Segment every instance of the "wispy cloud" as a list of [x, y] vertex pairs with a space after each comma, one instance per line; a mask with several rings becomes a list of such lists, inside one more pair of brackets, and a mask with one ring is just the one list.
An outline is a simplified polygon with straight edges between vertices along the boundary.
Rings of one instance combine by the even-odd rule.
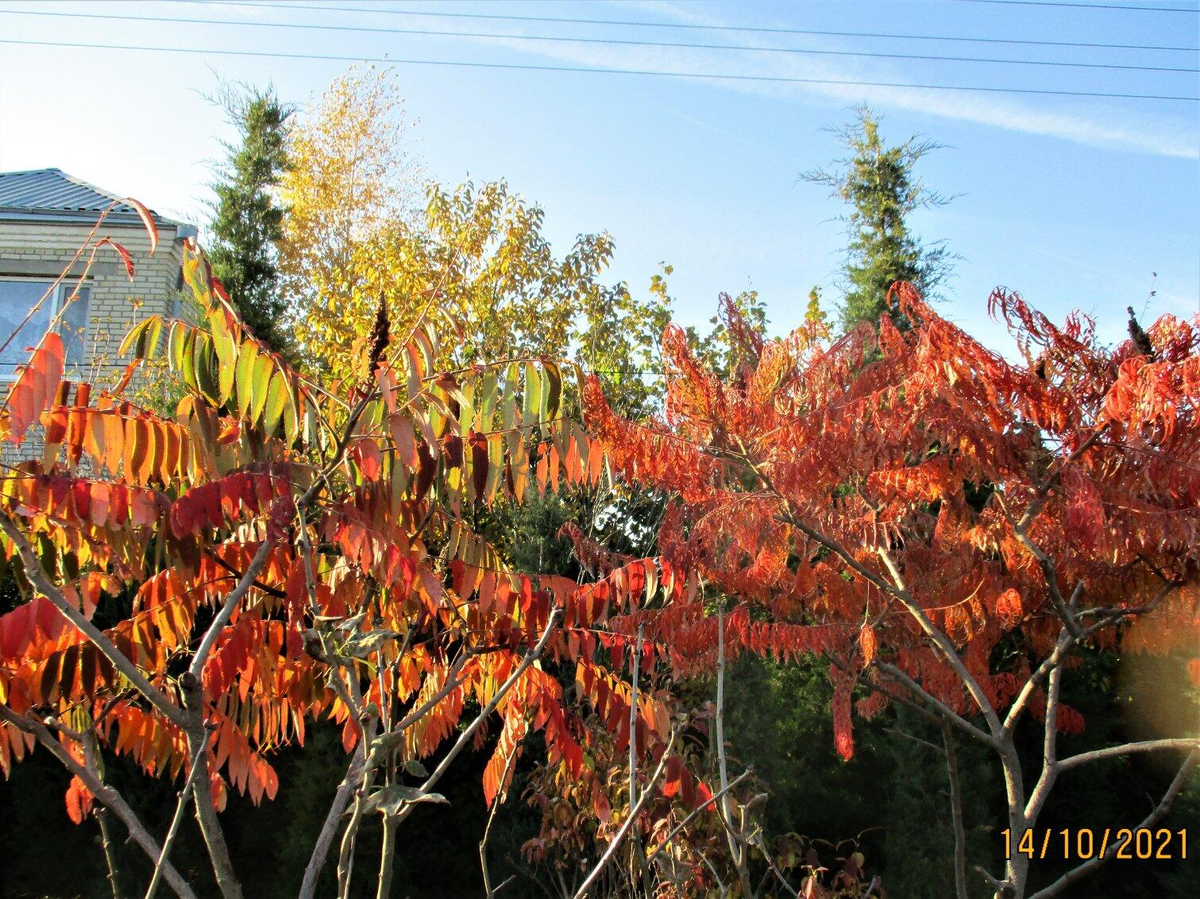
[[[1195, 116], [1148, 113], [1121, 102], [1086, 98], [1044, 98], [1034, 101], [1004, 96], [946, 92], [908, 88], [757, 82], [711, 82], [726, 90], [783, 98], [819, 98], [846, 103], [865, 100], [874, 104], [1092, 146], [1153, 155], [1193, 159], [1200, 157], [1200, 137]], [[772, 53], [732, 55], [729, 51], [623, 47], [606, 48], [567, 44], [533, 45], [517, 41], [513, 47], [561, 62], [591, 67], [645, 69], [678, 72], [706, 72], [751, 76], [840, 80], [920, 81], [911, 70], [885, 64], [866, 66]], [[725, 26], [733, 24], [704, 14], [695, 8], [657, 0], [620, 0], [611, 5], [655, 14], [681, 23]], [[785, 45], [756, 36], [751, 42], [733, 32], [719, 32], [720, 43], [780, 47]]]
[[[828, 84], [706, 80], [717, 89], [796, 102], [824, 101], [844, 105], [864, 100], [875, 105], [1098, 147], [1142, 154], [1190, 159], [1200, 158], [1200, 132], [1195, 115], [1149, 112], [1128, 101], [1059, 97], [1018, 98], [1013, 96], [907, 88]], [[844, 81], [938, 82], [938, 77], [917, 75], [911, 67], [885, 60], [853, 61], [777, 53], [753, 53], [725, 50], [629, 46], [521, 40], [522, 36], [547, 33], [545, 28], [525, 29], [517, 22], [494, 23], [438, 18], [436, 29], [462, 33], [462, 39], [480, 47], [504, 47], [545, 63], [592, 68], [670, 72], [675, 74], [702, 73], [765, 78], [793, 78]], [[712, 17], [701, 7], [657, 0], [614, 0], [609, 5], [623, 11], [685, 24], [727, 26], [739, 24]], [[747, 36], [734, 31], [715, 31], [685, 37], [663, 29], [648, 40], [730, 44], [742, 47], [788, 47], [766, 35]], [[270, 21], [276, 18], [271, 7], [218, 7], [225, 16]], [[397, 27], [397, 18], [360, 12], [358, 21]], [[512, 35], [507, 39], [473, 39], [470, 34], [481, 30]], [[405, 27], [430, 27], [434, 20], [404, 17]], [[824, 49], [854, 49], [829, 41], [814, 46]], [[592, 38], [608, 32], [588, 32]], [[215, 7], [204, 9], [211, 16]]]

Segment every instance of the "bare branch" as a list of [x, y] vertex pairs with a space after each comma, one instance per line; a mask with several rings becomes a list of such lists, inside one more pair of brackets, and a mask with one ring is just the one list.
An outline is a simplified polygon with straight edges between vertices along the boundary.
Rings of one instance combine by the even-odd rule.
[[195, 813], [212, 865], [218, 887], [225, 899], [242, 899], [242, 893], [212, 798], [209, 756], [207, 750], [208, 734], [203, 722], [203, 690], [201, 682], [188, 671], [180, 678], [188, 717], [187, 738], [194, 778], [193, 791]]
[[254, 584], [255, 580], [265, 565], [272, 548], [269, 541], [264, 540], [260, 545], [243, 575], [234, 588], [227, 596], [221, 609], [210, 625], [194, 655], [188, 670], [196, 678], [202, 680], [204, 665], [221, 632], [228, 623], [241, 600]]
[[745, 862], [745, 852], [734, 836], [731, 825], [732, 813], [727, 788], [729, 782], [726, 755], [724, 729], [724, 684], [726, 665], [724, 607], [723, 600], [717, 603], [718, 625], [718, 634], [717, 691], [715, 717], [715, 732], [720, 782], [723, 797], [718, 808], [718, 815], [725, 829], [731, 860], [738, 874], [743, 893], [749, 895], [752, 891], [749, 875]]
[[50, 581], [25, 536], [6, 514], [0, 514], [0, 528], [13, 544], [21, 558], [26, 575], [40, 593], [46, 597], [64, 617], [89, 639], [113, 666], [162, 714], [181, 728], [187, 728], [188, 721], [184, 711], [148, 680], [135, 665], [109, 640], [107, 636], [67, 600], [59, 588]]
[[1200, 751], [1200, 738], [1178, 738], [1176, 739], [1162, 739], [1130, 743], [1091, 751], [1071, 756], [1057, 763], [1058, 771], [1064, 771], [1084, 764], [1107, 759], [1116, 758], [1135, 753], [1163, 750], [1190, 750], [1194, 752]]
[[718, 801], [727, 793], [752, 774], [752, 769], [747, 769], [714, 794], [707, 800], [694, 808], [690, 813], [671, 830], [661, 842], [657, 844], [647, 857], [648, 862], [653, 861], [658, 854], [663, 851], [673, 838], [682, 830], [698, 815], [705, 809]]
[[[160, 847], [118, 792], [103, 782], [93, 771], [76, 761], [43, 723], [16, 715], [5, 704], [0, 704], [0, 717], [23, 732], [30, 733], [74, 775], [78, 777], [101, 804], [115, 813], [126, 826], [132, 839], [145, 851], [153, 862], [160, 856]], [[174, 867], [167, 862], [163, 868], [163, 877], [175, 893], [182, 899], [196, 899], [195, 893]]]
[[943, 720], [941, 727], [949, 782], [953, 828], [955, 837], [954, 864], [956, 892], [957, 899], [969, 899], [966, 880], [966, 837], [963, 819], [961, 788], [953, 736], [949, 723]]
[[[1186, 781], [1188, 774], [1200, 758], [1200, 749], [1193, 749], [1184, 762], [1156, 807], [1133, 829], [1138, 830], [1150, 828], [1169, 812], [1171, 805]], [[1068, 872], [1048, 886], [1029, 897], [1029, 899], [1049, 899], [1058, 895], [1069, 886], [1087, 875], [1114, 857], [1120, 848], [1118, 843], [1114, 843], [1103, 856], [1098, 856], [1087, 861]]]
[[[1057, 762], [1057, 733], [1061, 686], [1064, 668], [1059, 664], [1050, 669], [1044, 720], [1043, 753], [1043, 763], [1041, 772], [1024, 808], [1024, 814], [1027, 822], [1032, 823], [1037, 817], [1052, 789], [1059, 770]], [[1056, 644], [1055, 653], [1070, 643], [1074, 636], [1064, 627]]]
[[890, 663], [876, 662], [873, 666], [898, 681], [928, 704], [943, 718], [981, 742], [995, 749], [999, 749], [999, 743], [997, 739], [965, 719], [924, 689], [903, 671]]
[[635, 806], [631, 808], [627, 817], [592, 870], [574, 895], [574, 899], [584, 899], [591, 885], [609, 862], [627, 833], [639, 816], [643, 806], [652, 794], [664, 771], [677, 734], [673, 732], [655, 770]]
[[501, 790], [494, 797], [482, 838], [479, 844], [479, 852], [482, 876], [485, 889], [485, 899], [491, 899], [496, 892], [503, 887], [504, 883], [494, 890], [491, 885], [489, 869], [487, 861], [487, 845], [494, 820], [498, 809], [502, 801], [504, 787], [517, 757], [516, 746], [509, 756], [500, 780]]
[[905, 607], [950, 665], [971, 695], [987, 723], [992, 736], [998, 736], [1002, 729], [998, 717], [982, 687], [965, 666], [949, 636], [937, 628], [913, 598], [902, 578], [897, 565], [885, 547], [879, 547], [877, 551], [887, 568], [895, 586], [889, 590]]
[[365, 744], [354, 755], [346, 774], [336, 792], [316, 842], [311, 856], [305, 871], [298, 899], [311, 899], [315, 896], [318, 880], [341, 818], [360, 781], [365, 760]]
[[1125, 609], [1096, 609], [1079, 612], [1078, 618], [1097, 614], [1102, 615], [1099, 619], [1081, 630], [1078, 637], [1069, 634], [1065, 642], [1061, 638], [1049, 656], [1041, 662], [1027, 680], [1009, 708], [1003, 727], [1005, 735], [1010, 735], [1039, 684], [1056, 666], [1060, 665], [1077, 644], [1124, 618], [1151, 612], [1181, 585], [1173, 581], [1164, 584], [1150, 601], [1141, 606]]
[[[193, 763], [187, 779], [179, 795], [175, 811], [145, 895], [145, 899], [154, 899], [162, 875], [164, 866], [168, 860], [194, 786], [197, 774], [201, 768]], [[201, 747], [202, 752], [207, 750], [207, 739]]]
[[[550, 614], [545, 628], [538, 642], [499, 688], [473, 721], [462, 732], [454, 745], [419, 789], [423, 793], [429, 792], [446, 772], [455, 758], [465, 747], [478, 729], [491, 714], [528, 668], [541, 656], [546, 644], [562, 613], [562, 608], [555, 608]], [[415, 803], [407, 803], [397, 816], [397, 821], [403, 821], [415, 807]]]

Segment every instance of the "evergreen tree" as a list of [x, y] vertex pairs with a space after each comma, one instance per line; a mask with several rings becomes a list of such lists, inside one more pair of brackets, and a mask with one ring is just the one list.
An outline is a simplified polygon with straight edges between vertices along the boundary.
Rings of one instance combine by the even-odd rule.
[[248, 86], [225, 85], [217, 98], [238, 130], [238, 140], [224, 144], [227, 156], [211, 185], [216, 195], [209, 256], [215, 273], [225, 287], [232, 302], [253, 332], [279, 352], [288, 349], [288, 331], [283, 326], [286, 304], [279, 286], [276, 246], [281, 234], [284, 211], [276, 201], [275, 190], [287, 165], [286, 137], [291, 108], [281, 103], [271, 86], [263, 90]]
[[849, 237], [844, 267], [845, 292], [841, 323], [848, 328], [861, 321], [877, 322], [885, 310], [901, 328], [905, 325], [888, 303], [888, 290], [897, 279], [912, 282], [923, 295], [931, 297], [950, 272], [953, 259], [942, 242], [925, 245], [909, 229], [910, 214], [922, 208], [942, 206], [950, 199], [927, 189], [914, 172], [919, 161], [939, 145], [913, 137], [898, 146], [887, 146], [879, 132], [880, 118], [866, 105], [857, 108], [857, 121], [838, 132], [850, 155], [831, 168], [805, 172], [801, 179], [830, 187], [833, 195], [851, 206], [845, 218]]

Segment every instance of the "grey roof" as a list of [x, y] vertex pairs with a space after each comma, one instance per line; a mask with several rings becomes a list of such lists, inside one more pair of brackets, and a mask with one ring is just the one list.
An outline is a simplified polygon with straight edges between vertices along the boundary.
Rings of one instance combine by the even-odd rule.
[[[119, 195], [104, 190], [55, 168], [13, 172], [0, 172], [0, 218], [11, 219], [49, 218], [62, 221], [93, 221], [115, 201], [122, 199]], [[135, 208], [125, 203], [118, 203], [109, 214], [108, 221], [138, 221], [139, 217]], [[177, 223], [150, 211], [157, 224], [173, 225]]]

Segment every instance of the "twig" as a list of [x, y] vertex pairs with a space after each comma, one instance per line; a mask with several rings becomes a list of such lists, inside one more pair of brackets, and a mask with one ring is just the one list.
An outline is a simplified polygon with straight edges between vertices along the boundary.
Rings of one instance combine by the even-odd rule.
[[966, 876], [966, 837], [963, 819], [961, 788], [953, 735], [948, 722], [943, 721], [941, 726], [950, 790], [953, 829], [955, 838], [954, 859], [955, 881], [957, 899], [968, 899]]
[[[1200, 759], [1200, 749], [1194, 749], [1185, 760], [1157, 806], [1136, 826], [1135, 831], [1150, 828], [1168, 813], [1175, 798], [1183, 786], [1191, 769]], [[1113, 858], [1119, 850], [1119, 843], [1114, 843], [1103, 856], [1097, 856], [1071, 870], [1046, 887], [1029, 897], [1029, 899], [1049, 899], [1058, 895], [1069, 886]]]
[[925, 690], [903, 671], [890, 663], [876, 662], [876, 668], [902, 684], [934, 709], [941, 716], [978, 740], [995, 749], [999, 749], [999, 743], [996, 738], [972, 724]]
[[[94, 771], [79, 763], [53, 735], [42, 722], [18, 716], [5, 705], [0, 703], [0, 717], [24, 733], [30, 733], [74, 775], [78, 777], [100, 803], [114, 812], [126, 826], [132, 839], [139, 845], [152, 860], [156, 860], [160, 853], [160, 847], [118, 792], [103, 782]], [[164, 879], [181, 899], [197, 899], [195, 893], [174, 867], [169, 862], [164, 865]]]
[[667, 844], [701, 812], [706, 808], [719, 800], [727, 793], [752, 774], [752, 769], [747, 769], [704, 802], [697, 806], [680, 822], [673, 828], [661, 842], [657, 844], [647, 857], [647, 861], [653, 861], [656, 856], [666, 848]]
[[479, 846], [479, 852], [482, 876], [485, 889], [485, 899], [490, 899], [503, 885], [493, 890], [491, 886], [487, 858], [487, 845], [493, 823], [504, 793], [504, 787], [517, 756], [516, 746], [507, 761], [500, 780], [500, 789], [494, 797], [493, 801]]
[[717, 603], [718, 628], [717, 694], [715, 716], [715, 733], [717, 745], [718, 769], [722, 791], [722, 799], [717, 813], [726, 832], [726, 838], [731, 854], [731, 860], [739, 876], [743, 893], [749, 895], [753, 892], [746, 865], [744, 848], [740, 845], [734, 835], [731, 820], [732, 816], [727, 787], [729, 783], [724, 733], [724, 682], [726, 663], [724, 606], [723, 599]]
[[1056, 764], [1059, 771], [1068, 770], [1083, 764], [1119, 757], [1134, 753], [1172, 749], [1200, 751], [1200, 738], [1178, 738], [1174, 739], [1163, 739], [1137, 742], [1099, 749], [1067, 757]]
[[[153, 874], [145, 895], [145, 899], [154, 899], [162, 874], [164, 865], [168, 860], [187, 806], [200, 766], [193, 763], [187, 779], [179, 795], [175, 811], [157, 861], [154, 868]], [[201, 752], [207, 751], [207, 738], [201, 748]]]
[[322, 827], [305, 871], [298, 899], [311, 899], [315, 896], [318, 880], [339, 822], [359, 782], [365, 760], [366, 749], [365, 742], [355, 753], [344, 777], [336, 792]]
[[673, 732], [654, 772], [641, 795], [636, 805], [631, 808], [628, 816], [592, 870], [574, 895], [574, 899], [583, 899], [591, 885], [603, 870], [640, 814], [642, 807], [653, 793], [656, 786], [664, 771], [677, 734]]
[[[475, 719], [463, 731], [454, 745], [434, 771], [419, 788], [421, 793], [428, 793], [446, 772], [455, 758], [466, 746], [474, 734], [526, 671], [541, 655], [550, 636], [562, 614], [561, 607], [554, 609], [549, 616], [546, 626], [538, 642], [485, 705]], [[397, 821], [403, 821], [416, 806], [412, 803], [407, 803], [397, 815]]]

